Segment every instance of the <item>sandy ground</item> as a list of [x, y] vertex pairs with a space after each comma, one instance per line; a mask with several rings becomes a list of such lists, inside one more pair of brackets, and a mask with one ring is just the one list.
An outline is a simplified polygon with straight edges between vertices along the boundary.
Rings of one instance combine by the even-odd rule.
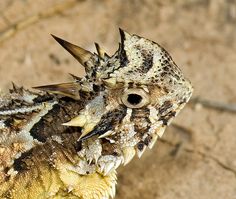
[[[119, 40], [118, 27], [148, 38], [161, 44], [169, 51], [176, 62], [192, 82], [195, 88], [194, 96], [199, 96], [205, 99], [228, 103], [236, 102], [236, 11], [236, 0], [177, 0], [173, 1], [149, 0], [84, 0], [76, 0], [0, 0], [0, 87], [4, 90], [10, 87], [11, 81], [27, 87], [69, 81], [68, 73], [83, 74], [83, 68], [51, 38], [50, 33], [54, 34], [94, 51], [94, 41], [99, 42], [107, 51], [112, 53], [117, 49]], [[163, 137], [163, 141], [157, 143], [153, 150], [148, 150], [140, 160], [136, 159], [127, 166], [119, 169], [119, 182], [117, 188], [117, 199], [135, 199], [139, 198], [148, 199], [212, 199], [236, 199], [236, 114], [189, 104], [174, 121], [175, 125], [170, 126]]]

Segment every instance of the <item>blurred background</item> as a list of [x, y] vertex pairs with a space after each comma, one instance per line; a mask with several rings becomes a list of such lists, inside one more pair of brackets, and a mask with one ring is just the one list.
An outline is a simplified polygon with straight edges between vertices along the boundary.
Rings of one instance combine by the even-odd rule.
[[[98, 42], [109, 54], [113, 54], [118, 47], [119, 37], [119, 27], [130, 32], [150, 39], [164, 46], [184, 73], [191, 81], [195, 89], [194, 96], [209, 102], [218, 102], [229, 105], [236, 102], [236, 0], [96, 0], [0, 0], [0, 87], [3, 92], [11, 87], [12, 81], [27, 88], [35, 86], [69, 81], [69, 73], [83, 76], [83, 68], [61, 47], [53, 40], [50, 34], [54, 34], [94, 52], [95, 51], [94, 42]], [[139, 198], [148, 199], [200, 199], [223, 199], [236, 199], [236, 115], [232, 112], [203, 106], [199, 103], [189, 103], [174, 121], [164, 134], [163, 139], [158, 142], [153, 149], [146, 152], [140, 160], [136, 158], [127, 166], [119, 169], [117, 192], [117, 199], [135, 199]]]

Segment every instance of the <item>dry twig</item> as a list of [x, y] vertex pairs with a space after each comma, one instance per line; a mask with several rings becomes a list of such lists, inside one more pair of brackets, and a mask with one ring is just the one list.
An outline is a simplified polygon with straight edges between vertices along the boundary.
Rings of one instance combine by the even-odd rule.
[[226, 111], [234, 113], [236, 113], [236, 104], [229, 104], [227, 103], [214, 101], [203, 99], [200, 97], [193, 97], [190, 101], [190, 103], [195, 104], [200, 104], [206, 107], [215, 109], [219, 110]]

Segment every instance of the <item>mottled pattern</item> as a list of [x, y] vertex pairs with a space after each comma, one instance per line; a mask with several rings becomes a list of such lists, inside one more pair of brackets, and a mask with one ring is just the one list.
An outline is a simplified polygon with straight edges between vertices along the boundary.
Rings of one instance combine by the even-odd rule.
[[121, 36], [121, 42], [117, 51], [113, 56], [107, 55], [97, 43], [97, 54], [90, 52], [57, 37], [52, 36], [85, 67], [86, 76], [82, 78], [73, 76], [74, 82], [37, 87], [41, 92], [32, 92], [13, 85], [13, 89], [7, 94], [1, 96], [0, 101], [0, 198], [97, 198], [115, 197], [116, 169], [122, 164], [126, 164], [137, 154], [140, 158], [147, 147], [152, 148], [157, 139], [162, 136], [166, 127], [188, 101], [192, 93], [192, 87], [190, 83], [183, 75], [168, 53], [156, 43], [138, 36], [120, 30]]

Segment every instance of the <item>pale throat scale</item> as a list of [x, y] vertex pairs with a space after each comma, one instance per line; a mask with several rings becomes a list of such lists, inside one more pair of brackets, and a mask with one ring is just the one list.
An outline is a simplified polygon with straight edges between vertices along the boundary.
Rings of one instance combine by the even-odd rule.
[[193, 91], [190, 81], [186, 79], [167, 51], [158, 44], [142, 37], [130, 34], [120, 29], [121, 40], [117, 51], [112, 55], [107, 54], [99, 45], [95, 44], [98, 53], [92, 53], [80, 47], [54, 36], [54, 39], [85, 67], [86, 74], [83, 78], [72, 75], [73, 81], [66, 83], [35, 87], [38, 91], [31, 91], [15, 85], [5, 94], [0, 94], [0, 198], [54, 198], [107, 199], [115, 196], [116, 170], [120, 165], [127, 165], [136, 154], [139, 158], [147, 148], [152, 148], [157, 140], [163, 135], [165, 129], [189, 100]]

